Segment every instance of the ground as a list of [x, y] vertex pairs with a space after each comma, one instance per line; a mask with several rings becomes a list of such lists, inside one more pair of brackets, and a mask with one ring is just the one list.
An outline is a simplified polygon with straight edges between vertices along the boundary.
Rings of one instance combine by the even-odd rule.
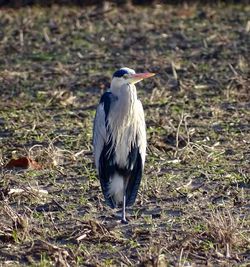
[[[98, 8], [94, 7], [35, 7], [0, 10], [0, 88], [1, 92], [0, 113], [0, 161], [1, 167], [0, 186], [0, 266], [221, 266], [250, 266], [250, 181], [250, 123], [249, 68], [250, 36], [249, 5], [226, 5], [202, 6], [195, 4], [188, 6], [155, 5], [150, 7], [126, 6], [120, 9], [111, 5]], [[129, 225], [120, 224], [118, 213], [105, 206], [93, 163], [92, 148], [92, 129], [95, 110], [101, 95], [108, 86], [113, 72], [123, 66], [133, 68], [137, 71], [149, 71], [157, 73], [155, 77], [138, 84], [138, 95], [145, 109], [148, 145], [144, 176], [136, 203], [129, 211]], [[26, 170], [6, 166], [9, 161], [22, 157], [32, 158], [38, 165], [34, 163]]]

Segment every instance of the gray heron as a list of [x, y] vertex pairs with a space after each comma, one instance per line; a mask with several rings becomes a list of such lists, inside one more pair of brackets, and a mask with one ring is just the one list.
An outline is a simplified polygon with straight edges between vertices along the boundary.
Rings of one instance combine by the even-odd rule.
[[95, 163], [105, 201], [112, 209], [122, 205], [122, 222], [127, 223], [125, 211], [126, 207], [134, 204], [140, 184], [144, 167], [146, 152], [146, 130], [144, 114], [142, 103], [137, 97], [137, 93], [135, 84], [143, 79], [151, 77], [155, 75], [154, 73], [135, 73], [134, 70], [125, 67], [116, 71], [113, 75], [110, 87], [101, 97], [100, 102], [97, 108], [94, 121], [93, 138], [94, 153]]

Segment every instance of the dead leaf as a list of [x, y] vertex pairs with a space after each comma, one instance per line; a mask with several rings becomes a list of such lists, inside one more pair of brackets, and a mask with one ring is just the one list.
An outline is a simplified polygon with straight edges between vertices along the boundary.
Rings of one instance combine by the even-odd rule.
[[8, 168], [18, 168], [29, 169], [27, 168], [36, 169], [42, 169], [42, 166], [39, 164], [34, 160], [28, 157], [23, 157], [16, 159], [12, 159], [7, 163], [5, 167]]

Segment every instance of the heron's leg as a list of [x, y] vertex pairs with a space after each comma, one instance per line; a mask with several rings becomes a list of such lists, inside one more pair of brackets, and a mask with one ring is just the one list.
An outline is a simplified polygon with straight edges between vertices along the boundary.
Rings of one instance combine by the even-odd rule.
[[121, 222], [127, 224], [128, 223], [126, 219], [126, 196], [124, 193], [123, 197], [123, 201], [122, 212], [122, 218]]

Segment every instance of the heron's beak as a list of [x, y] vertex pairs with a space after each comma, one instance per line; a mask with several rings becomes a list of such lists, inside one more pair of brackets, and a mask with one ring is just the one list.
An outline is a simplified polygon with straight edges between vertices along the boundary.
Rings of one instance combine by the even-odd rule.
[[134, 84], [144, 79], [149, 78], [155, 75], [155, 73], [135, 73], [137, 74], [132, 74], [130, 78], [133, 84]]

